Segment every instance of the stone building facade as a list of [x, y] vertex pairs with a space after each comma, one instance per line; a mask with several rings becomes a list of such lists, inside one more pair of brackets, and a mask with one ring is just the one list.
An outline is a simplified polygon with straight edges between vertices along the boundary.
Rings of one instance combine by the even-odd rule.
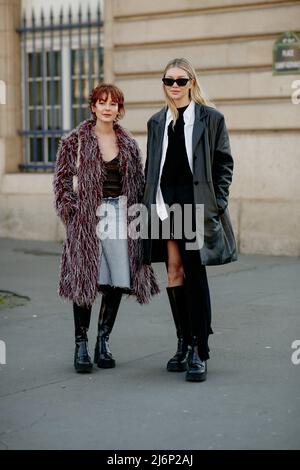
[[[127, 113], [123, 123], [136, 137], [145, 155], [147, 119], [163, 105], [163, 96], [161, 88], [161, 75], [166, 62], [175, 57], [185, 57], [191, 60], [198, 72], [201, 84], [211, 99], [225, 115], [230, 134], [235, 166], [234, 180], [231, 189], [230, 207], [240, 252], [300, 256], [300, 186], [298, 182], [300, 171], [300, 105], [292, 102], [292, 94], [300, 78], [298, 74], [272, 75], [272, 53], [274, 42], [285, 31], [300, 32], [300, 2], [283, 0], [167, 0], [163, 2], [142, 0], [105, 0], [104, 5], [104, 79], [115, 83], [123, 89], [127, 104]], [[17, 166], [24, 160], [22, 140], [18, 132], [22, 127], [22, 79], [20, 37], [15, 29], [21, 24], [21, 0], [0, 0], [0, 79], [6, 83], [6, 105], [0, 105], [0, 237], [52, 240], [61, 240], [64, 236], [64, 231], [53, 210], [52, 173], [22, 173]], [[30, 5], [35, 6], [35, 0], [31, 0]], [[52, 2], [55, 11], [57, 2]]]

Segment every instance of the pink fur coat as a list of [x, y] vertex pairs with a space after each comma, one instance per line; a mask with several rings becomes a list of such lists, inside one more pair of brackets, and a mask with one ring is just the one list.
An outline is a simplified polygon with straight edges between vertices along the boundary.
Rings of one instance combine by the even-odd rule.
[[[99, 291], [98, 281], [99, 269], [99, 241], [96, 234], [96, 228], [98, 221], [96, 211], [101, 202], [103, 185], [106, 175], [106, 169], [101, 158], [98, 142], [92, 129], [96, 122], [91, 118], [83, 122], [66, 136], [62, 138], [58, 150], [53, 183], [56, 212], [65, 224], [66, 234], [61, 258], [59, 287], [58, 292], [60, 296], [80, 304], [92, 305]], [[144, 185], [144, 176], [139, 148], [133, 137], [118, 124], [114, 124], [119, 149], [120, 169], [122, 180], [122, 194], [127, 195], [127, 207], [141, 201]], [[141, 238], [133, 239], [128, 236], [128, 244], [131, 280], [131, 292], [141, 304], [149, 302], [151, 296], [159, 292], [158, 284], [151, 266], [142, 264], [142, 242]], [[78, 173], [78, 187], [76, 193], [73, 189], [73, 177]], [[80, 143], [80, 164], [77, 171], [76, 164], [79, 141]], [[129, 225], [132, 218], [128, 217], [127, 221]]]

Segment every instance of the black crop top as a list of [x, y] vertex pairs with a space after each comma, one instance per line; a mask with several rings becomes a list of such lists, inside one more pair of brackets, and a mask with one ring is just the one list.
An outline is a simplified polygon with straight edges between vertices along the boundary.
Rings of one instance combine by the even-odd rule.
[[113, 160], [109, 161], [104, 161], [106, 169], [107, 176], [103, 184], [103, 197], [117, 197], [121, 195], [122, 189], [122, 180], [121, 175], [119, 169], [119, 154]]

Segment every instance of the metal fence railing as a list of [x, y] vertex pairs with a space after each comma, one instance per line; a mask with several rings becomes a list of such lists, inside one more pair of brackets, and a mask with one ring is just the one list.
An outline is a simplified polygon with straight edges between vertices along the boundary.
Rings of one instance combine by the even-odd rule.
[[66, 15], [60, 10], [58, 21], [54, 21], [54, 14], [51, 8], [49, 21], [47, 23], [42, 9], [38, 21], [33, 10], [29, 21], [24, 13], [21, 27], [16, 30], [21, 34], [22, 59], [23, 103], [23, 129], [19, 132], [23, 137], [25, 162], [19, 165], [20, 169], [24, 171], [33, 170], [50, 170], [54, 168], [57, 146], [61, 136], [70, 130], [89, 115], [88, 102], [88, 97], [91, 90], [95, 85], [103, 80], [103, 52], [102, 37], [103, 23], [101, 17], [100, 4], [91, 20], [91, 7], [87, 7], [84, 21], [81, 6], [75, 16], [70, 7]]

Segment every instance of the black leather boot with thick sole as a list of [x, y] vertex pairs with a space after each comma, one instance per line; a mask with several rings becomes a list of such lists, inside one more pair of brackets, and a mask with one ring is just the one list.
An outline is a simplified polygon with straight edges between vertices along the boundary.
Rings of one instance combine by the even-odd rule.
[[186, 371], [187, 367], [187, 359], [188, 347], [183, 338], [184, 337], [179, 337], [178, 340], [178, 345], [177, 350], [174, 356], [168, 361], [167, 366], [167, 370], [170, 372], [181, 372]]
[[168, 361], [167, 366], [167, 370], [170, 372], [184, 372], [187, 368], [188, 339], [188, 317], [186, 309], [185, 294], [185, 289], [183, 285], [182, 286], [168, 287], [166, 288], [173, 318], [175, 324], [178, 341], [177, 350], [174, 356]]
[[187, 381], [196, 382], [201, 382], [206, 380], [207, 374], [207, 366], [206, 361], [200, 359], [198, 352], [198, 338], [194, 337], [193, 336], [191, 344], [189, 348], [187, 363], [187, 367], [186, 378]]
[[116, 364], [111, 352], [109, 348], [109, 344], [108, 343], [109, 337], [104, 335], [102, 335], [97, 337], [97, 340], [95, 348], [95, 354], [94, 359], [95, 365], [96, 363], [99, 368], [114, 368]]
[[115, 322], [122, 296], [122, 289], [116, 287], [112, 287], [102, 296], [102, 300], [99, 314], [97, 339], [95, 347], [94, 362], [100, 368], [114, 368], [116, 364], [109, 347], [109, 336], [111, 333]]
[[74, 367], [77, 372], [91, 372], [93, 365], [91, 358], [89, 354], [88, 345], [88, 341], [87, 332], [89, 327], [92, 307], [84, 305], [78, 305], [75, 303], [73, 303], [73, 309], [75, 329], [75, 342], [74, 363]]
[[91, 372], [93, 365], [91, 358], [89, 354], [88, 345], [88, 341], [86, 335], [82, 334], [81, 336], [76, 337], [75, 344], [74, 363], [74, 367], [77, 372]]

